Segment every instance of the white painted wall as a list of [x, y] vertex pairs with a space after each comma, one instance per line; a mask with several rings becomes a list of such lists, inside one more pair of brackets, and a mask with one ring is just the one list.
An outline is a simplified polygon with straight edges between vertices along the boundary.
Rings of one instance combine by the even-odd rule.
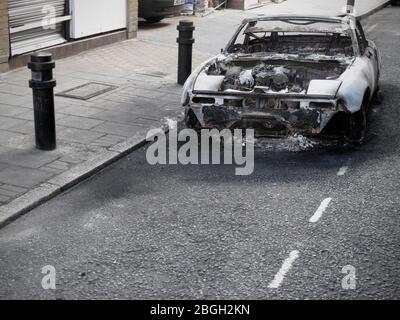
[[72, 18], [71, 23], [71, 30], [70, 34], [71, 38], [76, 39], [110, 31], [126, 28], [127, 26], [127, 0], [70, 0], [70, 5]]
[[245, 0], [245, 9], [247, 9], [260, 3], [262, 1], [256, 0]]

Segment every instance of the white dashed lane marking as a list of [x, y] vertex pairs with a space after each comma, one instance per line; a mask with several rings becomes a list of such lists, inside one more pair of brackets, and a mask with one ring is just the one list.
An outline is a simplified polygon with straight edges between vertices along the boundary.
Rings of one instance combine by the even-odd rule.
[[290, 253], [290, 254], [288, 258], [283, 262], [282, 266], [271, 282], [268, 286], [268, 288], [275, 289], [276, 289], [280, 287], [283, 281], [285, 276], [291, 268], [294, 262], [299, 256], [299, 251], [295, 250]]
[[348, 166], [344, 166], [340, 168], [337, 174], [339, 176], [344, 176], [346, 173], [348, 169]]
[[370, 33], [376, 28], [378, 24], [375, 24], [367, 28], [366, 33]]
[[323, 214], [326, 210], [328, 206], [332, 200], [332, 198], [327, 198], [325, 199], [324, 199], [319, 207], [312, 217], [310, 218], [309, 222], [314, 223], [318, 222], [320, 218], [321, 218]]
[[337, 173], [337, 176], [344, 176], [347, 172], [349, 169], [352, 159], [350, 158], [346, 160], [346, 161], [343, 165], [339, 170]]

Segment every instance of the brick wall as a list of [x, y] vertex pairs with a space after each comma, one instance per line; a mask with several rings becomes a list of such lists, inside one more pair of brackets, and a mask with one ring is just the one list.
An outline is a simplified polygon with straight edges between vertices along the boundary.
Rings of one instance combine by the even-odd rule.
[[135, 38], [137, 37], [138, 23], [138, 0], [127, 0], [128, 2], [128, 19], [127, 34], [128, 38]]
[[8, 61], [10, 48], [9, 47], [9, 35], [8, 12], [8, 0], [0, 0], [0, 72], [6, 71], [8, 68]]
[[232, 9], [244, 10], [245, 8], [245, 1], [243, 0], [230, 0], [228, 3], [228, 7]]

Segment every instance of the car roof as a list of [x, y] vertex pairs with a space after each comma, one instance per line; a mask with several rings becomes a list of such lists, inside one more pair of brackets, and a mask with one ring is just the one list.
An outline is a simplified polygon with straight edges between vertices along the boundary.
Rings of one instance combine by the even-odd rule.
[[251, 18], [247, 18], [243, 20], [244, 23], [260, 21], [286, 20], [288, 21], [292, 20], [297, 21], [305, 20], [304, 21], [327, 22], [336, 23], [340, 23], [344, 21], [352, 20], [355, 21], [355, 17], [351, 15], [332, 16], [316, 15], [269, 15], [263, 14]]
[[[345, 31], [351, 28], [355, 25], [356, 18], [350, 15], [338, 16], [306, 15], [260, 15], [255, 17], [251, 18], [244, 19], [242, 23], [247, 24], [254, 22], [267, 21], [275, 21], [286, 22], [292, 24], [293, 26], [288, 28], [287, 26], [280, 31], [307, 31], [309, 32], [313, 30], [318, 31], [324, 31], [329, 32], [333, 29], [317, 27], [319, 28], [313, 28], [311, 24], [318, 23], [329, 23], [335, 26], [335, 32]], [[250, 27], [248, 31], [279, 31], [279, 28], [266, 28]]]

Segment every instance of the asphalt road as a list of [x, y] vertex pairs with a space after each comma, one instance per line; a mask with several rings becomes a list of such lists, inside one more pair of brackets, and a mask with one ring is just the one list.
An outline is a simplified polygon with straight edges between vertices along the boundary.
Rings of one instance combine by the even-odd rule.
[[[275, 152], [259, 149], [256, 154], [255, 173], [246, 177], [234, 176], [233, 166], [149, 166], [145, 158], [145, 148], [137, 151], [80, 185], [40, 207], [0, 230], [0, 298], [61, 299], [91, 298], [176, 299], [259, 299], [364, 298], [371, 299], [400, 299], [400, 229], [399, 218], [400, 196], [400, 129], [399, 88], [400, 42], [399, 9], [386, 8], [369, 19], [367, 28], [369, 37], [375, 40], [384, 57], [384, 68], [381, 83], [384, 99], [383, 104], [374, 106], [371, 115], [367, 142], [363, 146], [295, 153], [285, 151]], [[42, 266], [53, 265], [57, 272], [57, 289], [45, 291], [41, 288]], [[342, 267], [352, 265], [356, 272], [356, 289], [342, 289]], [[332, 199], [318, 221], [309, 221], [326, 198]]]

